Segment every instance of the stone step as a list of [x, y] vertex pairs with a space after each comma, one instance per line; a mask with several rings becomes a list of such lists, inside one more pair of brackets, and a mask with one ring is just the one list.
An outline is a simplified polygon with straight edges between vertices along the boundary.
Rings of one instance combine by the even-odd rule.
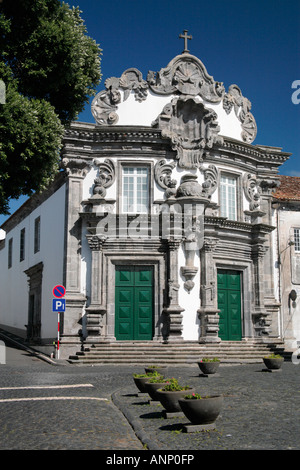
[[230, 342], [214, 344], [200, 344], [196, 342], [182, 342], [174, 344], [166, 344], [150, 342], [137, 343], [136, 342], [101, 344], [94, 345], [79, 352], [75, 355], [69, 357], [69, 362], [80, 364], [152, 364], [180, 364], [195, 363], [203, 357], [218, 357], [222, 363], [262, 362], [263, 357], [271, 352], [275, 352], [279, 354], [285, 353], [281, 342], [277, 341], [276, 343], [272, 344], [249, 342]]

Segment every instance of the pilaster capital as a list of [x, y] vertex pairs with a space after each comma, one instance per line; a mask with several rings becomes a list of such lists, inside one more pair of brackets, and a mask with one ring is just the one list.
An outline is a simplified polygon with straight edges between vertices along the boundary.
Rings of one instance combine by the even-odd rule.
[[175, 252], [173, 251], [177, 251], [182, 241], [182, 239], [176, 238], [169, 238], [171, 239], [167, 239], [166, 242], [169, 250]]
[[85, 177], [91, 165], [92, 164], [88, 161], [84, 159], [78, 158], [66, 158], [68, 157], [62, 159], [62, 168], [65, 169], [66, 173], [68, 177], [83, 178]]
[[218, 239], [210, 237], [208, 238], [204, 238], [203, 244], [202, 251], [207, 252], [213, 252], [215, 249], [218, 243]]
[[101, 236], [97, 235], [87, 235], [87, 238], [89, 246], [92, 251], [101, 251], [103, 247], [103, 245], [107, 237], [102, 235]]

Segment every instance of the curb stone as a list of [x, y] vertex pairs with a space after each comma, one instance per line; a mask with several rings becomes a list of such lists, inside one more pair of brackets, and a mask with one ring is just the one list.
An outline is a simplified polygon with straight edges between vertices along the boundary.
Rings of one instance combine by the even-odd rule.
[[161, 447], [153, 441], [145, 431], [139, 420], [137, 420], [121, 401], [118, 396], [122, 389], [119, 389], [111, 395], [112, 401], [123, 414], [133, 429], [136, 435], [145, 447], [146, 445], [148, 450], [161, 450]]

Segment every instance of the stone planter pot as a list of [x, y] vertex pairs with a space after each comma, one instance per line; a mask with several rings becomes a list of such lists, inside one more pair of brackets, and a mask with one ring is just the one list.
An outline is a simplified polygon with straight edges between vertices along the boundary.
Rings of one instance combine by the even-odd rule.
[[202, 362], [202, 361], [197, 363], [202, 373], [206, 375], [211, 374], [215, 374], [217, 371], [219, 367], [220, 363], [219, 361], [211, 362]]
[[156, 395], [157, 390], [163, 388], [165, 384], [164, 382], [160, 383], [154, 383], [146, 382], [145, 385], [146, 392], [148, 393], [152, 400], [156, 401], [160, 401], [159, 400]]
[[145, 386], [145, 384], [148, 380], [149, 382], [150, 377], [133, 377], [135, 384], [140, 392], [145, 393], [147, 393]]
[[156, 396], [157, 398], [165, 409], [168, 412], [172, 413], [177, 412], [181, 412], [181, 409], [178, 401], [179, 399], [184, 397], [185, 395], [195, 393], [195, 389], [194, 388], [190, 388], [190, 389], [179, 391], [169, 391], [157, 390], [156, 392]]
[[145, 367], [145, 372], [147, 373], [151, 373], [156, 372], [161, 375], [165, 377], [166, 377], [168, 369], [166, 366], [158, 366], [156, 367]]
[[280, 369], [284, 360], [283, 356], [279, 358], [263, 358], [264, 363], [267, 368], [268, 369], [272, 370], [276, 370]]
[[223, 404], [223, 396], [221, 395], [205, 397], [201, 399], [184, 399], [186, 398], [179, 399], [179, 404], [181, 409], [184, 414], [192, 424], [199, 425], [203, 425], [213, 423], [217, 418], [222, 408]]

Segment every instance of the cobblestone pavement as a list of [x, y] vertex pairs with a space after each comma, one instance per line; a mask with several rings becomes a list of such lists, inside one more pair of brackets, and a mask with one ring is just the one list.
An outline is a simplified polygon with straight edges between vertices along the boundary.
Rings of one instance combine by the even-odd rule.
[[182, 383], [194, 386], [199, 394], [222, 393], [224, 397], [223, 409], [217, 420], [215, 430], [195, 433], [183, 433], [183, 424], [188, 421], [184, 418], [163, 418], [161, 405], [155, 402], [149, 403], [149, 396], [139, 394], [133, 379], [133, 373], [144, 373], [143, 366], [81, 366], [62, 363], [51, 365], [23, 351], [8, 348], [7, 364], [0, 364], [0, 450], [44, 450], [122, 450], [133, 451], [146, 449], [156, 451], [237, 450], [300, 450], [300, 366], [285, 361], [281, 372], [273, 373], [263, 372], [264, 364], [221, 365], [218, 375], [209, 378], [201, 377], [197, 364], [169, 368], [169, 376], [175, 377]]
[[224, 402], [222, 410], [216, 422], [216, 430], [191, 433], [183, 433], [183, 425], [189, 423], [185, 417], [164, 419], [162, 411], [163, 407], [157, 402], [149, 402], [147, 395], [136, 394], [134, 387], [129, 386], [114, 394], [114, 401], [134, 426], [137, 433], [152, 450], [295, 450], [300, 448], [300, 365], [295, 365], [290, 362], [284, 362], [281, 372], [266, 373], [264, 364], [256, 364], [220, 366], [218, 375], [210, 377], [201, 377], [198, 367], [174, 368], [169, 369], [173, 376], [179, 379], [179, 383], [193, 385], [197, 392], [203, 395], [221, 393], [224, 397]]

